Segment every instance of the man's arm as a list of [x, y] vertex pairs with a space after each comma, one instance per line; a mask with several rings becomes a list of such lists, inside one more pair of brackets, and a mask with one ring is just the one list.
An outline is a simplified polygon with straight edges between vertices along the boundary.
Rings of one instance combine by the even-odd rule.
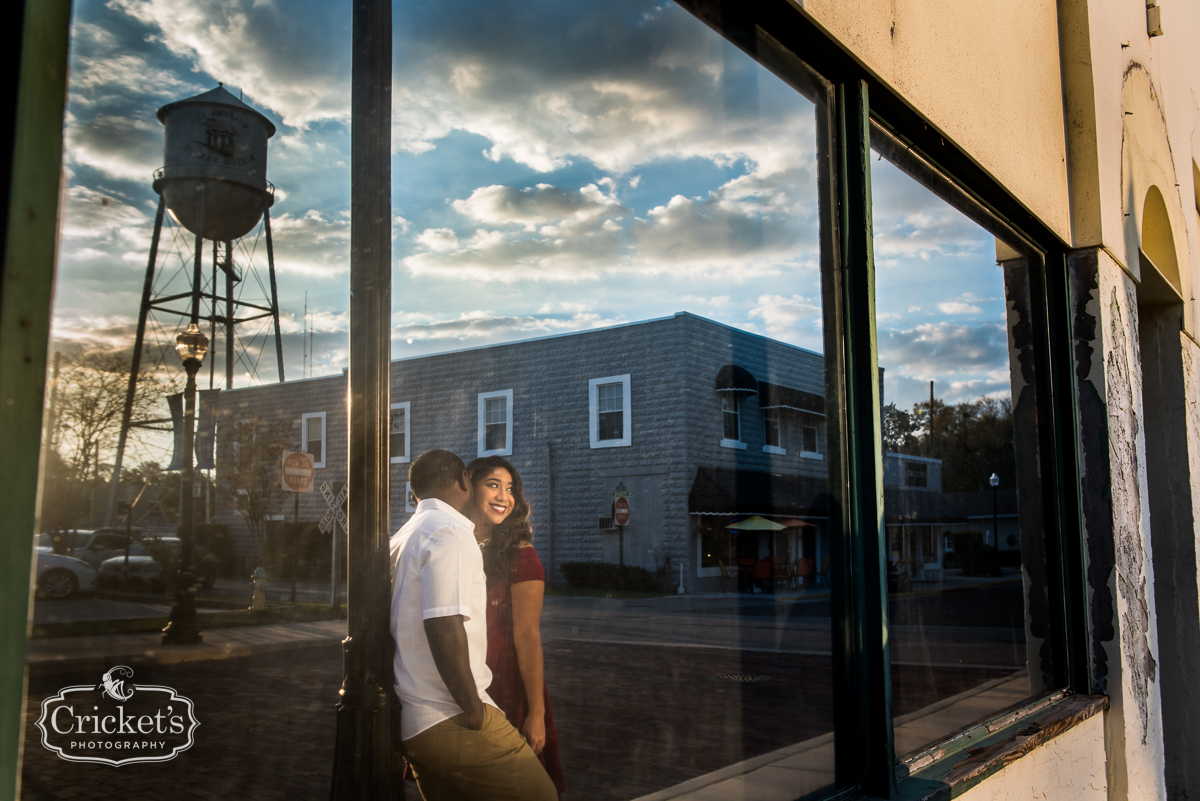
[[479, 695], [470, 667], [468, 643], [462, 614], [424, 619], [424, 629], [437, 670], [456, 703], [463, 709], [467, 717], [467, 728], [480, 731], [483, 725], [485, 706]]

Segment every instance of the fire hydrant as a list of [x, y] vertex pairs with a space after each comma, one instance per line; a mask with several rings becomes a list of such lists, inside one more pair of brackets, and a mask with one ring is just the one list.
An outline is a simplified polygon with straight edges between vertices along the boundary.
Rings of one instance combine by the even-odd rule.
[[267, 591], [269, 588], [266, 571], [262, 567], [258, 567], [252, 575], [251, 579], [252, 599], [252, 605], [249, 611], [265, 611], [267, 608]]

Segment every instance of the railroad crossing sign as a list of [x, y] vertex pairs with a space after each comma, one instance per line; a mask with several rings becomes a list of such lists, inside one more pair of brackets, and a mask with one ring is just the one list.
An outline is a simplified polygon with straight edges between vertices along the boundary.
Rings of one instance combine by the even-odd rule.
[[321, 493], [329, 508], [319, 524], [319, 528], [322, 533], [328, 533], [333, 527], [335, 523], [340, 524], [343, 530], [348, 530], [347, 517], [343, 509], [347, 496], [347, 486], [343, 483], [339, 492], [334, 493], [334, 485], [329, 482], [323, 482], [320, 487]]
[[613, 514], [614, 522], [619, 526], [625, 526], [628, 522], [630, 511], [630, 505], [628, 499], [623, 496], [617, 498], [613, 504]]
[[614, 490], [609, 493], [611, 498], [625, 498], [632, 497], [634, 493], [626, 488], [622, 481]]
[[282, 456], [281, 484], [283, 489], [292, 492], [311, 492], [313, 488], [314, 460], [311, 454], [288, 451], [283, 451]]

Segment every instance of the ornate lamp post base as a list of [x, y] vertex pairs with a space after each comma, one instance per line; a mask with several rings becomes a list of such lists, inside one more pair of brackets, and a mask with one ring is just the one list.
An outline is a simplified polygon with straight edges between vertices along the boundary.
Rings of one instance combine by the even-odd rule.
[[162, 640], [163, 645], [183, 645], [201, 643], [203, 639], [198, 627], [194, 596], [195, 583], [192, 575], [181, 572], [177, 577], [177, 586], [175, 599], [172, 606], [169, 624], [163, 629]]

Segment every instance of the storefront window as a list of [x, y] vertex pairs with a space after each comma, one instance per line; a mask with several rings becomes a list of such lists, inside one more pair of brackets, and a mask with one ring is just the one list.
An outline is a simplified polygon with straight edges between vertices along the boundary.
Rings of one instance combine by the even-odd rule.
[[[781, 769], [793, 798], [834, 783], [828, 462], [814, 458], [826, 408], [843, 402], [826, 394], [822, 273], [834, 264], [821, 242], [834, 212], [818, 187], [829, 184], [829, 87], [798, 64], [788, 85], [678, 6], [651, 2], [585, 5], [513, 2], [400, 4], [394, 8], [392, 438], [398, 468], [428, 449], [506, 456], [522, 477], [547, 589], [540, 630], [564, 782], [576, 798], [632, 797], [689, 783], [778, 783]], [[348, 12], [290, 13], [286, 24], [259, 5], [240, 19], [140, 2], [79, 7], [66, 157], [70, 169], [54, 345], [67, 364], [47, 489], [73, 499], [45, 517], [51, 529], [141, 526], [145, 540], [176, 537], [183, 509], [180, 467], [193, 457], [174, 442], [168, 396], [184, 388], [174, 337], [195, 316], [209, 347], [196, 377], [201, 433], [215, 432], [215, 448], [191, 481], [212, 489], [192, 506], [208, 571], [195, 594], [203, 643], [162, 645], [158, 634], [172, 601], [173, 566], [139, 553], [111, 564], [94, 596], [37, 599], [24, 789], [32, 797], [89, 781], [116, 798], [129, 775], [182, 792], [195, 781], [220, 794], [280, 785], [311, 796], [329, 786], [344, 627], [345, 533], [339, 518], [346, 468], [348, 200]], [[66, 761], [43, 746], [34, 711], [67, 684], [97, 687], [97, 665], [76, 636], [133, 638], [104, 650], [106, 681], [168, 686], [191, 701], [193, 744], [164, 763], [112, 766]], [[82, 378], [103, 377], [116, 414], [89, 440], [67, 426], [66, 401], [91, 391]], [[139, 327], [143, 334], [138, 398], [114, 482], [129, 359]], [[393, 530], [412, 515], [404, 469], [391, 469]], [[236, 171], [196, 191], [187, 159]], [[258, 201], [239, 229], [213, 227]], [[138, 308], [148, 263], [153, 269], [147, 306]], [[290, 491], [308, 472], [315, 470], [312, 492]], [[251, 152], [238, 149], [251, 127], [261, 135]], [[77, 367], [99, 352], [113, 367]], [[250, 612], [253, 585], [266, 609]], [[192, 128], [176, 136], [175, 114]]]
[[[895, 748], [898, 759], [912, 755], [958, 731], [1054, 688], [1051, 662], [1041, 644], [1048, 636], [1043, 591], [1032, 582], [1046, 574], [1040, 510], [1040, 468], [1034, 455], [1017, 447], [1037, 439], [1037, 420], [1026, 412], [1035, 402], [1029, 355], [1011, 329], [1029, 314], [1028, 258], [885, 159], [872, 162], [877, 290], [877, 324], [883, 388], [884, 486]], [[890, 140], [880, 137], [888, 156]]]
[[[1064, 686], [1063, 632], [1047, 578], [1061, 554], [1041, 495], [1053, 476], [1037, 444], [1049, 436], [1043, 333], [1029, 323], [1045, 307], [1042, 253], [876, 123], [867, 165], [865, 84], [824, 78], [748, 16], [649, 0], [591, 4], [454, 0], [394, 5], [391, 164], [390, 424], [381, 426], [393, 532], [418, 511], [407, 467], [429, 449], [507, 460], [520, 479], [545, 592], [539, 631], [558, 753], [546, 765], [575, 798], [789, 797], [887, 789], [897, 766], [968, 727]], [[121, 0], [75, 8], [63, 220], [54, 320], [22, 784], [30, 800], [85, 788], [94, 797], [328, 792], [333, 768], [350, 558], [347, 547], [348, 417], [349, 311], [350, 8], [340, 5], [222, 9]], [[166, 729], [107, 731], [101, 711], [134, 698], [148, 721], [162, 699]]]

